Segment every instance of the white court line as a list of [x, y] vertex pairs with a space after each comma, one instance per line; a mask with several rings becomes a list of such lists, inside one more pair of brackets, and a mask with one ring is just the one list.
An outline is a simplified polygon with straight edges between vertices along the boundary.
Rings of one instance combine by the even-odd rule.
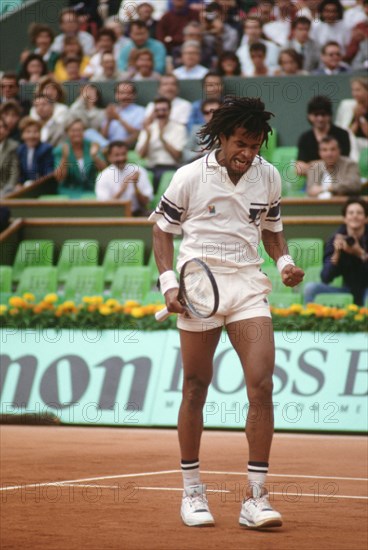
[[[311, 493], [297, 493], [288, 491], [286, 496], [283, 492], [270, 491], [270, 496], [277, 495], [292, 497], [298, 497], [299, 499], [305, 497], [314, 497], [318, 501], [324, 497], [327, 501], [332, 498], [343, 499], [347, 499], [368, 500], [368, 496], [346, 495], [319, 494]], [[120, 487], [112, 485], [86, 484], [63, 483], [62, 486], [85, 488], [117, 489]], [[154, 491], [178, 492], [183, 493], [183, 488], [157, 487], [153, 487], [137, 486], [137, 493], [141, 490]], [[224, 493], [233, 493], [229, 490], [219, 489], [207, 489], [207, 493], [223, 494]]]
[[[51, 486], [55, 486], [93, 481], [97, 481], [111, 479], [119, 479], [140, 477], [144, 477], [177, 473], [181, 473], [181, 470], [168, 470], [164, 471], [146, 472], [106, 476], [101, 476], [88, 478], [84, 478], [54, 482], [49, 482], [0, 487], [0, 492], [5, 491], [23, 489], [35, 487]], [[341, 477], [327, 476], [311, 476], [295, 474], [268, 474], [269, 477], [299, 478], [314, 479], [348, 480], [349, 481], [368, 481], [368, 478]], [[233, 472], [211, 471], [202, 470], [202, 474], [213, 475], [224, 475], [245, 476], [246, 472]]]

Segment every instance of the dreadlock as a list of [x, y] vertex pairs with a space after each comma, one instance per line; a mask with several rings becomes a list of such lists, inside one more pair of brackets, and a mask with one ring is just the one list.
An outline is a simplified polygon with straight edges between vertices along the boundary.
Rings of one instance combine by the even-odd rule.
[[210, 121], [199, 130], [198, 135], [202, 146], [202, 151], [218, 147], [220, 142], [219, 137], [221, 133], [227, 138], [233, 134], [235, 128], [243, 128], [252, 136], [264, 135], [266, 146], [268, 141], [268, 133], [272, 131], [271, 127], [268, 122], [273, 113], [266, 111], [264, 103], [258, 98], [238, 98], [227, 96], [222, 104], [214, 113]]

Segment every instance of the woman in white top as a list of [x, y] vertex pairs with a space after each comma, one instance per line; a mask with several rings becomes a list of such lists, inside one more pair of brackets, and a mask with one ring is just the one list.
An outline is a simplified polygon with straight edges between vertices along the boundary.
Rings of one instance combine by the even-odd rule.
[[363, 149], [368, 148], [368, 77], [360, 76], [351, 79], [351, 89], [352, 99], [348, 99], [342, 100], [338, 106], [336, 115], [335, 124], [347, 130], [354, 135], [358, 150], [359, 156]]
[[[55, 81], [52, 76], [47, 75], [41, 78], [36, 86], [34, 94], [35, 96], [42, 95], [46, 95], [50, 100], [54, 102], [54, 110], [53, 119], [60, 124], [64, 124], [69, 112], [68, 108], [65, 104], [65, 92], [61, 84]], [[34, 106], [30, 111], [30, 116], [35, 120], [39, 120], [39, 117]]]

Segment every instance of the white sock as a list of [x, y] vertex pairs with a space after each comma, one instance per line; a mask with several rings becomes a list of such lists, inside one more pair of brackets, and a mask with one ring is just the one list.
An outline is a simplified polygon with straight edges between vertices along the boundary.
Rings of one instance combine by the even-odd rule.
[[199, 459], [191, 461], [181, 460], [181, 467], [184, 487], [185, 489], [191, 486], [198, 485], [201, 483], [200, 478], [200, 468]]
[[262, 494], [262, 490], [265, 483], [266, 477], [268, 470], [268, 463], [250, 461], [248, 464], [248, 486], [251, 488], [253, 497], [258, 499]]

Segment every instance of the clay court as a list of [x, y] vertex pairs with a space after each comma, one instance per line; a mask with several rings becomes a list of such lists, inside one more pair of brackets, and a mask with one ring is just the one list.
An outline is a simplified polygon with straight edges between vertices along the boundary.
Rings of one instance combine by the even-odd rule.
[[238, 516], [246, 479], [244, 472], [247, 460], [247, 448], [244, 435], [240, 432], [205, 431], [203, 437], [201, 463], [203, 481], [207, 482], [209, 502], [217, 525], [211, 528], [189, 528], [182, 525], [179, 513], [181, 494], [181, 476], [178, 467], [178, 448], [175, 430], [62, 427], [54, 426], [6, 426], [1, 426], [1, 549], [94, 550], [104, 549], [141, 550], [244, 549], [271, 550], [366, 550], [368, 542], [367, 495], [367, 441], [364, 437], [287, 434], [276, 434], [273, 443], [268, 487], [274, 507], [283, 514], [284, 524], [281, 528], [264, 531], [250, 531], [238, 526]]

